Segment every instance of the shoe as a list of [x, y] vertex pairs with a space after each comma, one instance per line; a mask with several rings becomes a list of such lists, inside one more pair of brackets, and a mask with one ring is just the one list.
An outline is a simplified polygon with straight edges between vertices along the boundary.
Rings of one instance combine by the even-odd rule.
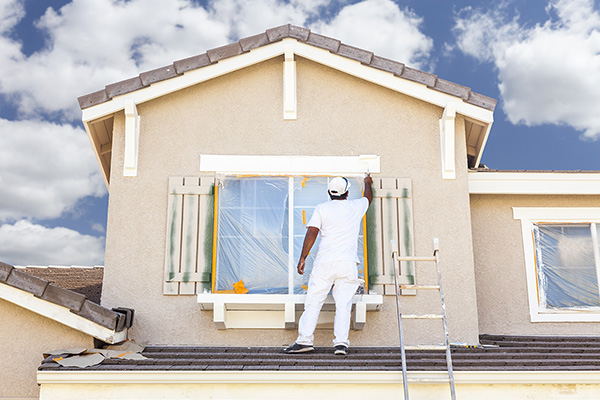
[[294, 343], [288, 347], [283, 350], [284, 353], [289, 353], [287, 354], [294, 353], [302, 353], [314, 351], [314, 347], [311, 345], [304, 345], [296, 343]]
[[338, 345], [334, 347], [336, 348], [335, 349], [334, 354], [337, 355], [346, 355], [347, 353], [347, 347], [343, 345]]

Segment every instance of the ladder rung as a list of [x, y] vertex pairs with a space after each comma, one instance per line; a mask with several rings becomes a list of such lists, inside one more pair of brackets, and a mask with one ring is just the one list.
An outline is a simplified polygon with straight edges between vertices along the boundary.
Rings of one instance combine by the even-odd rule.
[[444, 345], [411, 345], [409, 346], [405, 346], [405, 350], [446, 350], [446, 346]]
[[404, 314], [403, 313], [402, 318], [413, 319], [442, 319], [444, 315], [440, 314]]
[[399, 256], [395, 258], [398, 260], [396, 261], [436, 261], [436, 257], [423, 257], [403, 256]]
[[439, 290], [441, 286], [437, 285], [406, 285], [403, 284], [399, 285], [400, 290], [401, 289], [420, 289]]

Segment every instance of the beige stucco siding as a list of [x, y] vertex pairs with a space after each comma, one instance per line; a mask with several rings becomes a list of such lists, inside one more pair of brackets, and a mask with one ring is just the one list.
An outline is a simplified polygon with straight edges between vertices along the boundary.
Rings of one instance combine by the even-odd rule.
[[36, 379], [36, 372], [43, 358], [42, 354], [47, 351], [68, 348], [93, 348], [93, 338], [89, 336], [6, 301], [0, 299], [0, 320], [2, 324], [0, 331], [0, 354], [2, 354], [2, 369], [0, 373], [0, 398], [39, 398], [39, 389]]
[[[440, 108], [303, 59], [297, 58], [298, 120], [283, 121], [282, 90], [283, 58], [277, 58], [139, 105], [138, 110], [141, 120], [138, 177], [123, 177], [124, 117], [121, 113], [115, 117], [103, 298], [105, 306], [125, 305], [136, 310], [135, 324], [129, 334], [142, 342], [170, 344], [257, 345], [286, 345], [295, 339], [296, 331], [270, 330], [216, 331], [211, 312], [201, 312], [194, 296], [163, 296], [163, 286], [168, 176], [199, 176], [199, 154], [306, 155], [342, 156], [366, 154], [381, 155], [381, 177], [408, 177], [412, 179], [415, 241], [416, 254], [431, 254], [431, 237], [439, 237], [446, 271], [445, 280], [452, 341], [477, 342], [478, 331], [466, 171], [466, 156], [463, 119], [459, 116], [456, 122], [457, 180], [441, 180], [439, 119], [444, 111]], [[382, 345], [398, 343], [394, 300], [387, 296], [382, 311], [369, 313], [365, 331], [350, 333], [352, 345]], [[419, 326], [408, 327], [416, 341], [433, 330]], [[316, 345], [330, 345], [331, 331], [317, 332]], [[408, 306], [424, 303], [427, 293], [407, 299]], [[419, 271], [419, 276], [433, 278], [433, 274]], [[441, 331], [437, 331], [436, 341], [442, 341]]]
[[591, 322], [570, 323], [566, 322], [530, 322], [530, 314], [527, 294], [525, 260], [523, 250], [523, 243], [520, 220], [514, 220], [512, 207], [597, 207], [600, 202], [600, 196], [551, 196], [497, 195], [471, 195], [471, 207], [479, 319], [479, 328], [481, 333], [498, 334], [543, 335], [587, 335], [600, 333], [600, 324]]

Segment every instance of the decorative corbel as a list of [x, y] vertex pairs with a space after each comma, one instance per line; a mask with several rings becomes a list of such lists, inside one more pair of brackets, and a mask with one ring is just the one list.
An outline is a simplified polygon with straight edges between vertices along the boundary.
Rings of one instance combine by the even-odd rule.
[[447, 104], [441, 119], [439, 121], [440, 128], [441, 152], [442, 179], [456, 179], [455, 154], [455, 128], [456, 104], [452, 103], [447, 103]]
[[137, 112], [137, 108], [135, 102], [131, 99], [126, 99], [124, 108], [125, 116], [125, 135], [124, 158], [124, 167], [123, 176], [137, 176], [137, 170], [139, 146], [140, 118]]

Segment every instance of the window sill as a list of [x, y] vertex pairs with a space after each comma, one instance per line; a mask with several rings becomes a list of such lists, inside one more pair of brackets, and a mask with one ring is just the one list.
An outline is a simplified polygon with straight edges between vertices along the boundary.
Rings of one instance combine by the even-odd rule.
[[[305, 295], [273, 294], [220, 294], [204, 293], [198, 295], [198, 302], [202, 310], [212, 310], [214, 323], [218, 329], [296, 329], [297, 320], [303, 310]], [[355, 295], [352, 300], [352, 330], [362, 330], [366, 322], [366, 311], [378, 311], [383, 303], [382, 295], [369, 294], [371, 295]], [[335, 307], [334, 299], [330, 294], [324, 303], [319, 320], [319, 328], [332, 324]]]
[[536, 313], [531, 313], [531, 321], [534, 322], [600, 322], [600, 310], [596, 309], [591, 310], [558, 310], [554, 311], [544, 310], [540, 310]]

